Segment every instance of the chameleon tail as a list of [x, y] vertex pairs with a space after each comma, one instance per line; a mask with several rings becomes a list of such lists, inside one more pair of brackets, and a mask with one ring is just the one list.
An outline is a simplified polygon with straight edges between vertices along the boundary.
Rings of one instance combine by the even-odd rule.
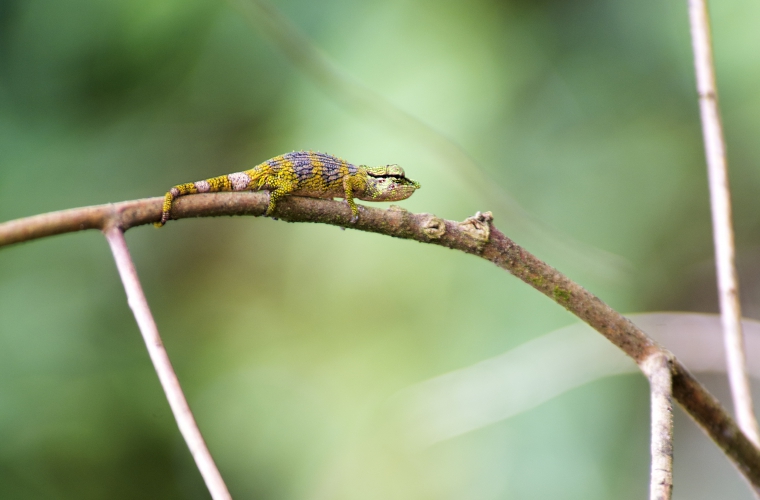
[[170, 219], [172, 206], [174, 199], [181, 196], [198, 193], [228, 191], [239, 190], [240, 181], [239, 177], [241, 173], [225, 175], [191, 183], [187, 183], [174, 186], [166, 193], [163, 205], [161, 218], [159, 222], [153, 223], [157, 227], [161, 227]]
[[240, 191], [249, 189], [254, 191], [265, 189], [267, 181], [272, 175], [272, 167], [265, 163], [249, 170], [220, 176], [196, 182], [177, 185], [171, 188], [166, 194], [162, 208], [161, 220], [153, 224], [157, 227], [162, 227], [171, 217], [171, 210], [174, 200], [183, 195], [211, 192]]

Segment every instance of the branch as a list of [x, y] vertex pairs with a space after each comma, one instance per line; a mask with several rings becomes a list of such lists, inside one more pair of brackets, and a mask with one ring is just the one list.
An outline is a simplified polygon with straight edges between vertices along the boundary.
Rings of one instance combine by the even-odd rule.
[[747, 370], [741, 322], [738, 282], [735, 264], [735, 253], [726, 152], [717, 98], [717, 89], [713, 61], [709, 21], [706, 0], [689, 0], [689, 12], [698, 92], [708, 171], [719, 295], [728, 373], [736, 416], [740, 427], [755, 445], [760, 447], [760, 433], [754, 412]]
[[[351, 212], [344, 202], [291, 196], [279, 201], [274, 216], [288, 222], [308, 222], [323, 223], [443, 246], [481, 257], [506, 270], [570, 311], [603, 335], [640, 365], [652, 355], [673, 356], [627, 319], [592, 294], [522, 248], [492, 226], [490, 213], [478, 214], [461, 222], [445, 220], [430, 214], [414, 214], [398, 207], [384, 210], [362, 206], [358, 222], [350, 224]], [[671, 358], [674, 397], [705, 432], [724, 452], [751, 483], [760, 489], [760, 452], [747, 438], [720, 404], [688, 371], [677, 359]], [[102, 228], [112, 223], [124, 229], [157, 221], [160, 217], [163, 199], [158, 197], [109, 205], [95, 206], [36, 216], [0, 224], [0, 246], [50, 235], [90, 228]], [[263, 215], [269, 201], [266, 193], [238, 192], [193, 195], [179, 198], [173, 208], [173, 218], [231, 215]]]
[[231, 497], [202, 436], [187, 402], [163, 344], [142, 289], [121, 229], [114, 225], [103, 230], [111, 249], [132, 310], [152, 361], [181, 433], [186, 442], [211, 495], [214, 500], [231, 500]]
[[665, 354], [657, 353], [649, 358], [640, 366], [649, 379], [651, 395], [651, 469], [650, 500], [670, 500], [673, 487], [672, 465], [673, 461], [673, 422], [672, 399], [672, 381], [669, 357]]

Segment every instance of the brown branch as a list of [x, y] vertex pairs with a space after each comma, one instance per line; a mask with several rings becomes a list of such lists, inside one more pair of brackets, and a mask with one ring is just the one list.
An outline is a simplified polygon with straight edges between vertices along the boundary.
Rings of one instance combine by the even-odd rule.
[[649, 379], [651, 396], [651, 467], [650, 500], [671, 500], [673, 486], [673, 416], [672, 393], [672, 377], [669, 357], [662, 353], [657, 353], [649, 358], [640, 366]]
[[[760, 488], [760, 454], [720, 404], [688, 371], [680, 362], [627, 319], [592, 294], [522, 248], [492, 226], [490, 213], [478, 214], [461, 222], [445, 220], [430, 214], [414, 214], [394, 206], [387, 210], [362, 207], [358, 223], [350, 224], [351, 214], [347, 204], [335, 201], [296, 197], [288, 197], [278, 203], [275, 217], [290, 222], [319, 222], [444, 246], [487, 259], [522, 280], [570, 311], [598, 331], [640, 365], [652, 355], [661, 354], [672, 359], [673, 395], [691, 417], [725, 453], [752, 484]], [[0, 246], [50, 235], [90, 228], [102, 228], [111, 222], [125, 229], [157, 221], [160, 217], [162, 198], [152, 198], [109, 205], [97, 206], [41, 215], [0, 224]], [[266, 209], [267, 197], [264, 193], [239, 192], [195, 195], [177, 199], [172, 216], [178, 218], [229, 215], [262, 215]]]
[[231, 497], [201, 434], [178, 380], [160, 336], [143, 291], [121, 229], [115, 225], [103, 230], [110, 246], [131, 308], [146, 345], [148, 352], [179, 428], [211, 495], [214, 500], [231, 500]]

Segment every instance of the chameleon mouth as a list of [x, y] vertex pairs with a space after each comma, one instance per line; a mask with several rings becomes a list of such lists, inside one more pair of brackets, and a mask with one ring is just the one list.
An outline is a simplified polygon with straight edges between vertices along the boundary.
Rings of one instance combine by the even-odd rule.
[[402, 179], [406, 179], [406, 177], [404, 176], [400, 176], [396, 174], [377, 174], [369, 173], [368, 175], [375, 178], [385, 178]]

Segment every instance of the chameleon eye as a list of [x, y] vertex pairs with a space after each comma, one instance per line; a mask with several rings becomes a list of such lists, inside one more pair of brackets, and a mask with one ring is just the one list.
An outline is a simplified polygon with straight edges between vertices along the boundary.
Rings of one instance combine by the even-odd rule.
[[398, 165], [397, 164], [393, 164], [391, 165], [387, 165], [386, 168], [386, 175], [396, 177], [405, 177], [405, 173], [403, 169]]
[[367, 171], [368, 175], [372, 177], [379, 178], [393, 177], [394, 178], [405, 178], [405, 171], [399, 166], [394, 164], [380, 167], [376, 167], [368, 168]]

